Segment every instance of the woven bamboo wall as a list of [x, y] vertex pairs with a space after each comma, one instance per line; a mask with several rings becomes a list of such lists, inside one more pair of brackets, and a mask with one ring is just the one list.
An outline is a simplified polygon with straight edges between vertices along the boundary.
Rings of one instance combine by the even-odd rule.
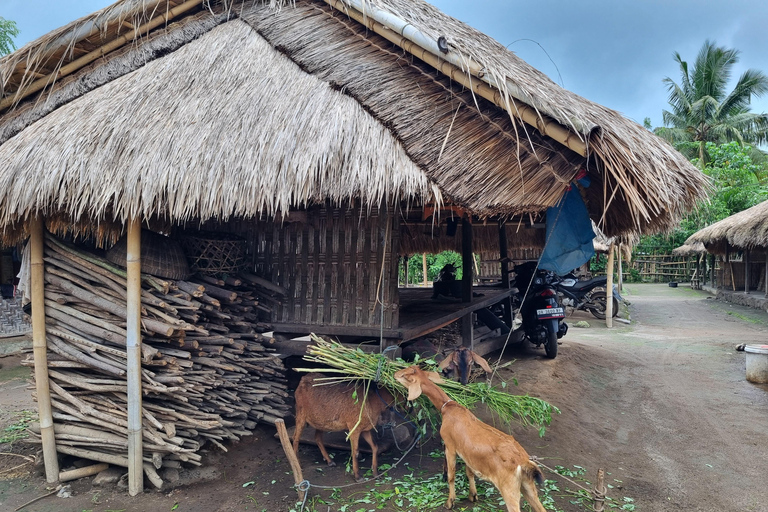
[[394, 216], [394, 209], [386, 210], [373, 209], [368, 215], [357, 207], [339, 208], [316, 206], [303, 211], [292, 212], [283, 219], [233, 221], [221, 227], [247, 239], [247, 257], [254, 272], [286, 288], [289, 294], [273, 311], [272, 322], [277, 323], [318, 325], [381, 326], [381, 309], [376, 299], [378, 283], [384, 265], [382, 285], [384, 308], [384, 328], [398, 327], [398, 301], [396, 256], [399, 237], [399, 216]]

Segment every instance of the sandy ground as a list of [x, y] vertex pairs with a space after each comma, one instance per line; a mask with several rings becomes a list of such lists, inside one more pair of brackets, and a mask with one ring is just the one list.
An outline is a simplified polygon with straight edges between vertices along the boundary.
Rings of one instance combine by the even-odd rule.
[[[686, 287], [672, 288], [661, 285], [629, 285], [626, 294], [630, 301], [631, 325], [618, 324], [610, 331], [589, 315], [578, 313], [568, 321], [586, 320], [591, 327], [570, 329], [555, 360], [544, 359], [541, 351], [518, 347], [509, 348], [501, 362], [516, 359], [495, 378], [520, 383], [513, 393], [527, 393], [548, 400], [562, 410], [541, 439], [535, 430], [513, 426], [512, 431], [525, 448], [548, 466], [583, 466], [591, 478], [600, 466], [609, 473], [608, 482], [615, 486], [608, 494], [614, 498], [633, 497], [638, 511], [768, 511], [768, 407], [768, 388], [745, 381], [745, 354], [734, 349], [740, 343], [765, 343], [768, 338], [768, 313], [718, 302]], [[160, 491], [149, 490], [133, 499], [116, 487], [95, 488], [87, 478], [73, 483], [74, 497], [66, 499], [49, 497], [23, 509], [30, 511], [191, 511], [195, 512], [249, 510], [276, 512], [290, 510], [294, 502], [293, 480], [279, 444], [272, 438], [273, 428], [257, 429], [255, 436], [232, 447], [229, 453], [211, 452], [206, 458], [206, 468], [181, 478], [196, 477], [198, 482]], [[1, 472], [25, 461], [17, 457], [0, 454], [0, 510], [10, 510], [48, 491], [40, 470], [31, 464], [6, 474]], [[0, 429], [18, 420], [17, 411], [35, 408], [23, 381], [29, 370], [18, 367], [18, 357], [0, 358]], [[351, 483], [351, 477], [344, 474], [344, 464], [318, 471], [320, 458], [317, 448], [307, 446], [300, 449], [300, 460], [313, 484], [336, 485]], [[397, 477], [418, 468], [423, 475], [439, 473], [441, 462], [426, 455], [439, 445], [434, 441], [409, 455], [408, 464], [390, 473]], [[35, 452], [21, 443], [0, 445], [1, 453], [29, 454]], [[557, 503], [566, 512], [585, 510], [562, 500]], [[388, 453], [380, 457], [381, 463], [393, 463], [396, 455]], [[459, 496], [458, 510], [471, 505], [463, 496]], [[380, 511], [403, 510], [382, 502]], [[324, 506], [317, 511], [335, 510], [333, 506]], [[337, 451], [342, 461], [348, 455]], [[360, 493], [364, 487], [348, 491]], [[499, 354], [488, 358], [494, 363]]]

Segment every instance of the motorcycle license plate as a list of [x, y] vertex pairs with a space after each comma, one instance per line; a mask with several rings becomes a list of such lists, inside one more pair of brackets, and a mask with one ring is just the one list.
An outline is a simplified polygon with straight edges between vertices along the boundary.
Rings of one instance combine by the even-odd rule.
[[536, 309], [538, 319], [565, 318], [564, 308], [560, 307], [554, 308]]

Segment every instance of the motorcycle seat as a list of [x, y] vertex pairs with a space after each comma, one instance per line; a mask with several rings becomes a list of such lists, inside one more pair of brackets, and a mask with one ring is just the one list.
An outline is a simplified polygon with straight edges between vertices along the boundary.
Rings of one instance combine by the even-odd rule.
[[584, 281], [579, 281], [568, 289], [575, 291], [579, 291], [588, 290], [597, 287], [602, 286], [604, 287], [607, 283], [607, 276], [598, 276]]

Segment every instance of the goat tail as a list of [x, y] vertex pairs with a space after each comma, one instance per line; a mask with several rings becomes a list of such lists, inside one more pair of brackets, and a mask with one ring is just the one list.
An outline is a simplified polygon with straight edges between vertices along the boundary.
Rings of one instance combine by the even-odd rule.
[[543, 474], [540, 469], [536, 463], [532, 461], [528, 461], [528, 463], [522, 466], [522, 472], [525, 478], [529, 480], [535, 481], [537, 485], [542, 486], [544, 482], [544, 478]]

